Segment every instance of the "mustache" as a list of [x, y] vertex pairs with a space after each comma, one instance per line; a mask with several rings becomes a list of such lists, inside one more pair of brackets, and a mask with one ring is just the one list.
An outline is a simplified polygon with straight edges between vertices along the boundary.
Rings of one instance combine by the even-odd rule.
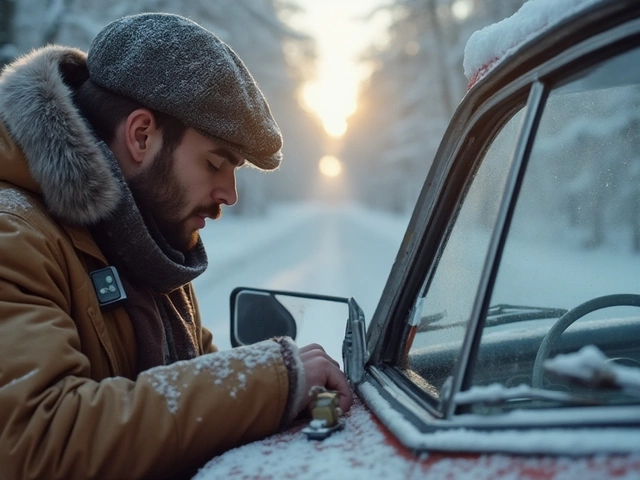
[[215, 220], [221, 217], [222, 213], [222, 209], [220, 204], [214, 204], [209, 206], [197, 208], [194, 213], [201, 216], [205, 216]]

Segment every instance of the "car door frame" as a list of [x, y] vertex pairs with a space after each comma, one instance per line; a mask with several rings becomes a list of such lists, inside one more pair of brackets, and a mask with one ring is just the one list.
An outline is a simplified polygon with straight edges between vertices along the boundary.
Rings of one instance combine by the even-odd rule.
[[[419, 197], [377, 308], [371, 320], [367, 334], [367, 344], [370, 357], [366, 370], [365, 382], [377, 389], [402, 414], [413, 419], [423, 432], [450, 425], [458, 412], [452, 399], [456, 392], [470, 387], [470, 376], [480, 337], [498, 263], [536, 129], [549, 89], [561, 79], [566, 79], [618, 51], [628, 50], [630, 43], [640, 46], [640, 6], [627, 0], [604, 2], [558, 24], [542, 37], [524, 46], [517, 55], [500, 64], [468, 92], [456, 111], [444, 136]], [[500, 211], [498, 226], [494, 232], [482, 279], [474, 305], [470, 326], [465, 337], [461, 358], [456, 367], [453, 386], [443, 404], [435, 405], [424, 399], [425, 395], [408, 385], [395, 368], [407, 333], [407, 317], [426, 277], [437, 262], [438, 253], [472, 173], [486, 148], [513, 112], [526, 101], [525, 112]], [[377, 407], [370, 405], [375, 414]], [[494, 428], [504, 422], [497, 421]]]

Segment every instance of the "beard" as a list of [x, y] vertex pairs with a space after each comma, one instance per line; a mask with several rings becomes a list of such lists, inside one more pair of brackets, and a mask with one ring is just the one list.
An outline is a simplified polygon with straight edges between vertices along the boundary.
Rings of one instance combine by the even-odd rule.
[[187, 224], [188, 219], [194, 215], [201, 215], [216, 219], [221, 216], [221, 207], [217, 204], [196, 208], [191, 212], [185, 212], [188, 205], [187, 188], [180, 183], [172, 168], [174, 164], [173, 150], [163, 146], [149, 166], [142, 172], [133, 177], [127, 182], [138, 207], [144, 216], [150, 216], [155, 222], [160, 232], [171, 247], [180, 251], [185, 252], [194, 248], [199, 241], [199, 234], [197, 229], [190, 229]]

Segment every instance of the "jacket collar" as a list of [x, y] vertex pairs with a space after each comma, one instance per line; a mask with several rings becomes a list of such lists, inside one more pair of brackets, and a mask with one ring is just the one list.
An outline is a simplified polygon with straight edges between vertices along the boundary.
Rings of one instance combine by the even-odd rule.
[[42, 48], [22, 57], [5, 67], [0, 76], [0, 120], [4, 125], [9, 136], [19, 147], [18, 151], [7, 142], [4, 128], [0, 128], [0, 178], [42, 195], [49, 211], [63, 222], [75, 225], [89, 225], [94, 224], [110, 216], [117, 206], [122, 194], [118, 182], [111, 173], [109, 163], [99, 146], [99, 142], [86, 121], [72, 102], [72, 87], [64, 80], [67, 74], [86, 75], [86, 53], [76, 49], [53, 45]]

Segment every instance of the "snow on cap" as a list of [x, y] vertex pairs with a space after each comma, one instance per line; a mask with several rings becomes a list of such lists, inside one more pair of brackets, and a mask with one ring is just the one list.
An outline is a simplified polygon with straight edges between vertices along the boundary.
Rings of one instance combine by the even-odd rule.
[[109, 24], [99, 32], [89, 48], [87, 62], [91, 80], [106, 89], [128, 97], [148, 107], [172, 116], [204, 135], [217, 140], [259, 168], [267, 170], [277, 168], [281, 161], [282, 136], [264, 96], [244, 64], [232, 49], [211, 32], [191, 20], [178, 15], [162, 13], [146, 13], [123, 17]]
[[465, 75], [469, 81], [469, 89], [503, 60], [516, 52], [521, 46], [563, 20], [590, 6], [603, 0], [529, 0], [513, 15], [497, 23], [488, 26], [472, 34], [465, 47], [463, 65]]

